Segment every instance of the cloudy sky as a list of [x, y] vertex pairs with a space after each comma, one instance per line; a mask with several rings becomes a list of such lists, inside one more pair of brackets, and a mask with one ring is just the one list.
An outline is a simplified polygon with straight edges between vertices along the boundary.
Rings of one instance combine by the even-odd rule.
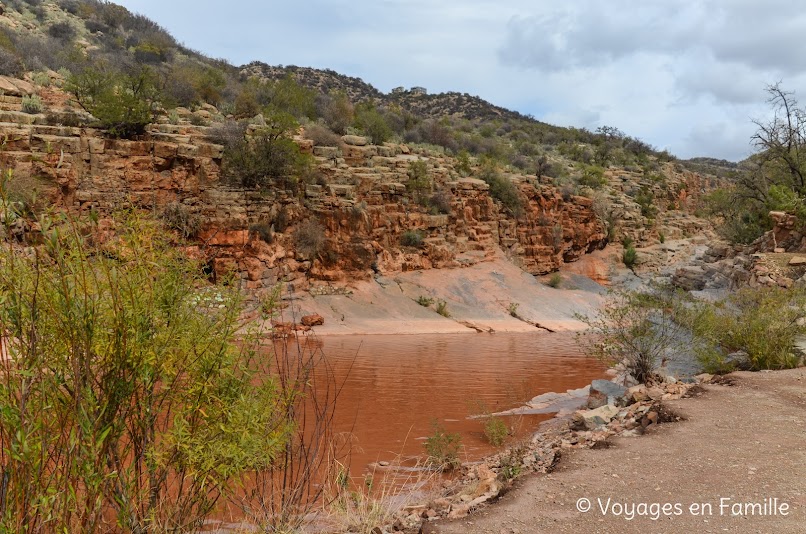
[[144, 14], [170, 31], [179, 41], [210, 56], [222, 57], [237, 65], [256, 60], [276, 64], [327, 68], [361, 78], [385, 92], [396, 86], [425, 86], [430, 92], [457, 91], [478, 95], [489, 101], [553, 124], [590, 128], [609, 124], [683, 158], [706, 155], [738, 161], [751, 153], [752, 119], [764, 119], [769, 114], [764, 87], [779, 81], [806, 101], [806, 56], [800, 43], [806, 33], [806, 4], [800, 0], [526, 0], [316, 0], [293, 2], [271, 0], [116, 0], [133, 11]]

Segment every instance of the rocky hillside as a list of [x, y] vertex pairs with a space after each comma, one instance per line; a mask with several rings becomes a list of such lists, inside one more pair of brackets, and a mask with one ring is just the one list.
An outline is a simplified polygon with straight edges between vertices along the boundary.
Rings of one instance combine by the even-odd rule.
[[[396, 91], [386, 96], [360, 80], [327, 71], [251, 64], [240, 71], [183, 48], [155, 23], [108, 2], [73, 0], [41, 3], [11, 2], [0, 11], [0, 42], [6, 70], [17, 75], [0, 77], [0, 167], [11, 176], [7, 192], [29, 217], [19, 220], [14, 232], [19, 239], [36, 239], [35, 215], [52, 207], [106, 215], [121, 207], [141, 207], [163, 218], [207, 263], [212, 279], [235, 273], [247, 290], [262, 291], [284, 280], [293, 292], [338, 293], [355, 281], [404, 271], [459, 268], [479, 264], [502, 255], [534, 276], [549, 273], [612, 241], [630, 239], [641, 245], [698, 232], [702, 223], [688, 214], [716, 178], [700, 174], [613, 128], [594, 133], [545, 125], [464, 94], [428, 95], [418, 91]], [[305, 170], [294, 170], [258, 188], [227, 172], [228, 147], [220, 143], [222, 130], [244, 127], [246, 147], [275, 121], [287, 101], [314, 102], [306, 85], [325, 97], [334, 92], [346, 93], [356, 111], [343, 136], [332, 131], [328, 115], [318, 116], [303, 104], [294, 108], [300, 122], [289, 129]], [[78, 72], [127, 74], [133, 69], [156, 74], [156, 96], [148, 103], [153, 113], [151, 123], [129, 139], [95, 126], [98, 122], [67, 90]], [[400, 119], [400, 131], [390, 127], [381, 139], [369, 125]], [[83, 62], [59, 52], [69, 42], [84, 52]], [[245, 101], [258, 114], [241, 119], [236, 111]], [[389, 108], [360, 108], [367, 99], [381, 99]], [[393, 103], [406, 103], [409, 115], [395, 115]]]
[[339, 92], [345, 93], [353, 102], [372, 101], [379, 105], [395, 105], [419, 117], [437, 119], [448, 117], [482, 121], [505, 120], [531, 120], [520, 113], [497, 106], [478, 97], [463, 93], [454, 92], [429, 94], [426, 88], [406, 88], [400, 87], [387, 94], [358, 78], [342, 75], [331, 70], [292, 66], [271, 66], [257, 61], [243, 67], [241, 73], [246, 76], [255, 76], [267, 80], [278, 81], [290, 75], [303, 85], [324, 94]]

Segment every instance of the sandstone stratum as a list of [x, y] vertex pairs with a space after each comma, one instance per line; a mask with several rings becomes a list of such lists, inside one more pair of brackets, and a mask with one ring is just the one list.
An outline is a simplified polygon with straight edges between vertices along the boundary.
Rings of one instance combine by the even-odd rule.
[[[457, 160], [435, 146], [394, 143], [372, 145], [365, 136], [344, 135], [338, 146], [314, 146], [302, 126], [293, 138], [300, 151], [313, 157], [318, 178], [295, 191], [276, 187], [261, 191], [242, 187], [222, 177], [223, 146], [212, 141], [210, 127], [190, 124], [194, 116], [222, 117], [215, 107], [206, 104], [194, 112], [180, 108], [174, 125], [164, 115], [137, 140], [114, 139], [95, 128], [52, 125], [54, 114], [76, 112], [67, 95], [53, 85], [39, 88], [29, 81], [1, 77], [4, 94], [0, 99], [0, 165], [12, 171], [14, 187], [28, 193], [36, 192], [35, 202], [77, 212], [95, 211], [106, 217], [116, 210], [137, 207], [159, 215], [172, 205], [199, 222], [199, 233], [189, 240], [188, 252], [203, 257], [214, 280], [234, 275], [253, 297], [282, 283], [286, 294], [301, 296], [343, 295], [356, 289], [355, 284], [414, 271], [447, 270], [462, 278], [463, 268], [489, 263], [489, 272], [496, 271], [495, 262], [506, 261], [535, 276], [551, 273], [608, 243], [607, 228], [594, 198], [570, 193], [551, 184], [551, 179], [508, 171], [504, 177], [515, 185], [524, 209], [515, 215], [491, 196], [488, 184], [475, 177], [479, 162], [474, 162], [470, 173], [458, 171]], [[620, 232], [642, 243], [657, 242], [658, 231], [672, 237], [697, 232], [703, 223], [679, 210], [708, 183], [701, 175], [667, 164], [661, 169], [671, 184], [655, 185], [658, 197], [666, 198], [658, 225], [650, 227], [628, 192], [641, 184], [643, 174], [626, 169], [607, 169], [610, 216], [619, 221]], [[436, 213], [417, 203], [406, 185], [411, 162], [424, 162], [433, 191], [440, 191], [447, 200], [447, 213]], [[321, 250], [313, 254], [299, 249], [294, 234], [308, 221], [316, 221], [323, 230]], [[48, 107], [51, 115], [22, 113], [22, 98], [36, 91]], [[415, 231], [423, 238], [419, 246], [404, 246], [403, 235]], [[36, 233], [35, 225], [17, 230]]]

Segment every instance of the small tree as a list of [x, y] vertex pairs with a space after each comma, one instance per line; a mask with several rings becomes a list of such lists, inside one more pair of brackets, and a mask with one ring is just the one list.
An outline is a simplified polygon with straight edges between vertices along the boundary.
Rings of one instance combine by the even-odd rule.
[[149, 123], [153, 121], [155, 114], [155, 102], [158, 96], [155, 76], [149, 68], [143, 67], [131, 73], [125, 73], [101, 68], [87, 67], [82, 71], [69, 77], [65, 86], [66, 90], [72, 93], [78, 104], [97, 119], [100, 127], [105, 128], [113, 137], [129, 138], [142, 134]]
[[364, 103], [357, 107], [355, 115], [355, 125], [359, 128], [369, 137], [372, 144], [376, 145], [380, 145], [387, 141], [392, 135], [392, 131], [385, 118], [377, 109], [373, 103]]
[[432, 189], [432, 179], [428, 171], [428, 163], [424, 160], [418, 160], [409, 162], [408, 175], [408, 180], [406, 184], [406, 189], [410, 192], [417, 203], [423, 203]]
[[321, 97], [318, 103], [318, 112], [330, 129], [339, 135], [343, 135], [347, 132], [347, 128], [352, 124], [354, 117], [354, 109], [353, 105], [349, 100], [346, 94], [342, 92], [339, 92], [334, 94]]
[[315, 99], [315, 92], [299, 84], [292, 74], [289, 74], [267, 87], [267, 91], [268, 103], [270, 112], [279, 113], [286, 113], [296, 118], [301, 118], [306, 117], [313, 120], [316, 116]]
[[233, 128], [224, 149], [223, 164], [224, 175], [245, 187], [264, 190], [272, 186], [283, 188], [296, 185], [296, 176], [303, 159], [298, 147], [290, 137], [290, 133], [297, 127], [296, 121], [291, 115], [278, 113], [267, 117], [267, 126], [258, 128], [254, 133], [248, 135], [244, 128], [239, 138], [237, 134], [237, 129]]
[[806, 196], [806, 110], [799, 107], [793, 93], [784, 90], [779, 83], [767, 87], [768, 101], [774, 112], [773, 119], [767, 122], [754, 121], [758, 129], [751, 140], [759, 150], [758, 159], [762, 165], [759, 169], [760, 175], [748, 176], [741, 184], [759, 200], [766, 201], [769, 185], [774, 184], [785, 185], [795, 190], [801, 197]]
[[623, 363], [630, 374], [640, 383], [645, 383], [652, 377], [656, 364], [671, 350], [679, 346], [681, 339], [682, 329], [674, 319], [675, 302], [669, 295], [659, 290], [652, 294], [646, 294], [634, 292], [613, 292], [595, 316], [577, 316], [590, 328], [577, 339], [589, 355], [594, 356], [609, 365]]

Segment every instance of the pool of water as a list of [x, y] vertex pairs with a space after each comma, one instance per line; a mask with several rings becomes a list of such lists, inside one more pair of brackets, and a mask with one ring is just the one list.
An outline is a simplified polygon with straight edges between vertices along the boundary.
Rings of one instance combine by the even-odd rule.
[[[500, 411], [521, 405], [534, 396], [551, 391], [560, 392], [585, 386], [593, 379], [604, 377], [604, 366], [595, 359], [585, 357], [575, 343], [573, 334], [557, 333], [501, 334], [323, 336], [316, 340], [334, 371], [336, 382], [343, 385], [337, 403], [335, 421], [336, 431], [352, 433], [353, 441], [350, 470], [353, 477], [360, 477], [371, 463], [424, 454], [423, 440], [434, 432], [434, 424], [440, 424], [448, 432], [461, 434], [463, 460], [477, 459], [496, 450], [486, 440], [483, 433], [483, 419], [471, 419], [473, 415]], [[516, 429], [518, 437], [528, 435], [549, 415], [506, 417], [507, 423]]]

